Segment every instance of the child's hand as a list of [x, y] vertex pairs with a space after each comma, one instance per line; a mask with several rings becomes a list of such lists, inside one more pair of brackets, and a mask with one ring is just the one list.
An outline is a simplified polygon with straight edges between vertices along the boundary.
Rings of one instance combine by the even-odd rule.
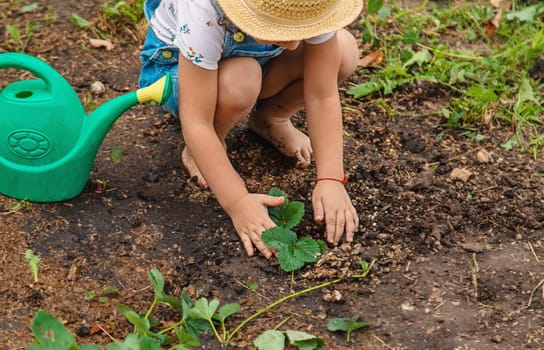
[[246, 195], [236, 202], [225, 209], [234, 224], [235, 228], [243, 243], [246, 251], [249, 256], [254, 256], [254, 245], [267, 259], [273, 256], [274, 252], [261, 240], [261, 236], [264, 230], [276, 226], [274, 222], [270, 219], [268, 212], [268, 206], [278, 206], [283, 204], [285, 198], [281, 197], [272, 196], [261, 194], [251, 194]]
[[342, 183], [331, 181], [319, 181], [315, 186], [312, 197], [312, 201], [314, 213], [314, 218], [316, 222], [322, 222], [324, 219], [326, 226], [326, 241], [337, 246], [345, 231], [346, 242], [352, 242], [354, 234], [358, 230], [359, 220], [357, 213]]

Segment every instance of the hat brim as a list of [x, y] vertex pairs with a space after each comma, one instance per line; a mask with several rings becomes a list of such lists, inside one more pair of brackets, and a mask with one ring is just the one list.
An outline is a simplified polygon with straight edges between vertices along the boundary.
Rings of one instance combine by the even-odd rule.
[[314, 23], [293, 24], [281, 23], [260, 17], [253, 12], [248, 10], [242, 0], [219, 0], [217, 1], [229, 19], [244, 32], [258, 40], [269, 41], [289, 41], [302, 40], [337, 31], [337, 30], [350, 24], [358, 17], [362, 10], [363, 4], [362, 0], [346, 0], [340, 1], [339, 5], [329, 15], [322, 18]]

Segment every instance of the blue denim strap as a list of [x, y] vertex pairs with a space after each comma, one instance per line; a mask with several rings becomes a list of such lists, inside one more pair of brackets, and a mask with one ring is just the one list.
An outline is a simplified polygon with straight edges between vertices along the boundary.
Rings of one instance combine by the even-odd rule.
[[161, 0], [145, 0], [144, 7], [144, 12], [147, 19], [151, 19], [155, 11], [160, 4], [161, 2]]

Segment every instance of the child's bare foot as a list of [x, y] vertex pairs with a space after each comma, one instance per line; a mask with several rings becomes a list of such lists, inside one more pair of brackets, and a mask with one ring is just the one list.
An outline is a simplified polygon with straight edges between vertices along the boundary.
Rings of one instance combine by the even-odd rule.
[[184, 166], [189, 173], [190, 177], [192, 178], [196, 177], [198, 185], [202, 188], [207, 188], [207, 183], [200, 171], [188, 147], [185, 147], [182, 152], [181, 159], [182, 157], [182, 162]]
[[295, 127], [289, 119], [281, 118], [264, 118], [251, 115], [248, 121], [248, 125], [251, 130], [261, 137], [270, 142], [281, 152], [287, 156], [297, 158], [296, 168], [306, 168], [310, 165], [311, 159], [312, 149], [309, 137]]

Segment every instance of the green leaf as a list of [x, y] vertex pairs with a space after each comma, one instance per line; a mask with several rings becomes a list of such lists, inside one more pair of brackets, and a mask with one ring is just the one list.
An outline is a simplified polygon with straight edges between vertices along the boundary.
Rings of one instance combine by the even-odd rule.
[[383, 0], [369, 0], [368, 3], [368, 13], [370, 14], [374, 14], [378, 12], [381, 8], [383, 5]]
[[383, 88], [383, 84], [382, 83], [378, 81], [373, 79], [368, 82], [360, 84], [347, 90], [348, 94], [353, 96], [355, 99], [359, 99], [366, 96], [374, 93], [381, 90]]
[[113, 163], [114, 162], [118, 162], [122, 160], [122, 147], [120, 146], [114, 146], [111, 151], [111, 155], [110, 157]]
[[406, 32], [403, 37], [403, 41], [404, 43], [412, 45], [420, 42], [421, 40], [418, 32], [413, 30]]
[[380, 10], [378, 12], [378, 19], [382, 20], [386, 20], [391, 14], [391, 8], [382, 6]]
[[254, 281], [248, 281], [247, 283], [247, 287], [253, 292], [255, 292], [259, 289], [259, 285]]
[[471, 88], [464, 92], [465, 95], [475, 98], [485, 103], [493, 102], [498, 100], [498, 96], [494, 93], [494, 91], [486, 88], [480, 85], [472, 85]]
[[403, 64], [403, 67], [406, 68], [416, 63], [419, 67], [420, 66], [425, 63], [429, 62], [430, 58], [428, 51], [424, 50], [414, 53], [412, 57]]
[[507, 13], [505, 16], [506, 19], [510, 21], [516, 19], [522, 22], [532, 22], [536, 16], [540, 15], [540, 14], [544, 13], [544, 6], [541, 4], [537, 4], [535, 5], [529, 6], [521, 10], [513, 12]]
[[298, 224], [301, 220], [304, 214], [304, 204], [297, 201], [289, 202], [285, 193], [277, 188], [272, 188], [268, 194], [272, 196], [284, 197], [284, 201], [283, 205], [274, 207], [268, 207], [269, 215], [276, 225], [285, 227], [290, 229]]
[[535, 93], [530, 83], [530, 80], [525, 77], [522, 81], [519, 91], [518, 96], [518, 104], [523, 102], [530, 101], [535, 102], [536, 104], [540, 104], [535, 96]]
[[33, 251], [29, 249], [28, 248], [25, 252], [25, 258], [29, 264], [30, 265], [34, 280], [35, 284], [39, 282], [38, 274], [39, 272], [39, 266], [40, 260], [39, 256], [35, 255]]
[[278, 259], [280, 263], [280, 267], [286, 272], [289, 272], [297, 270], [304, 266], [304, 261], [299, 258], [295, 257], [294, 251], [287, 246], [282, 246], [278, 251]]
[[196, 319], [207, 320], [211, 320], [215, 313], [219, 305], [219, 300], [215, 299], [208, 303], [208, 300], [205, 298], [200, 298], [195, 304], [189, 311], [189, 316]]
[[263, 333], [254, 341], [254, 345], [256, 346], [258, 350], [281, 350], [285, 349], [285, 336], [283, 332], [275, 330], [268, 330]]
[[181, 295], [182, 309], [182, 320], [185, 323], [184, 328], [187, 333], [198, 339], [200, 335], [206, 332], [211, 329], [209, 322], [206, 320], [196, 319], [190, 318], [189, 313], [190, 309], [194, 306], [194, 303], [190, 297], [186, 290], [183, 290]]
[[369, 327], [367, 326], [371, 325], [367, 322], [357, 322], [359, 316], [354, 316], [350, 318], [337, 318], [329, 320], [327, 327], [328, 330], [333, 332], [336, 331], [342, 331], [347, 332], [347, 339], [349, 342], [349, 339], [351, 332], [361, 328]]
[[39, 8], [39, 3], [36, 2], [29, 5], [24, 6], [21, 8], [21, 12], [24, 13], [32, 12], [33, 11]]
[[148, 276], [153, 286], [155, 296], [162, 296], [164, 292], [164, 279], [162, 274], [156, 269], [150, 269], [148, 272]]
[[13, 39], [17, 41], [20, 41], [21, 37], [20, 30], [19, 32], [18, 28], [12, 25], [8, 24], [5, 25], [7, 31], [8, 31]]
[[274, 227], [264, 231], [261, 237], [264, 243], [273, 248], [278, 250], [285, 246], [290, 246], [288, 247], [294, 246], [297, 239], [296, 233], [290, 230], [283, 227]]
[[317, 261], [317, 257], [321, 252], [321, 248], [317, 241], [307, 237], [302, 237], [296, 242], [295, 247], [294, 253], [297, 258], [306, 263], [311, 263]]
[[35, 315], [31, 328], [38, 344], [32, 344], [27, 347], [27, 350], [56, 350], [60, 349], [67, 350], [77, 350], [78, 348], [74, 337], [65, 327], [60, 321], [50, 314], [44, 311], [40, 310]]
[[221, 306], [220, 308], [217, 316], [218, 316], [219, 321], [223, 321], [229, 317], [230, 316], [235, 314], [240, 311], [240, 305], [236, 303], [231, 303]]
[[300, 350], [319, 350], [324, 349], [324, 340], [320, 338], [314, 336], [305, 332], [295, 331], [289, 330], [285, 332], [291, 344], [295, 346]]
[[272, 196], [281, 197], [285, 197], [283, 198], [287, 199], [287, 196], [285, 192], [280, 189], [276, 188], [272, 188], [269, 192], [268, 195]]
[[175, 332], [179, 342], [182, 345], [192, 347], [200, 347], [201, 343], [198, 337], [191, 334], [185, 330], [181, 329], [179, 329]]
[[151, 326], [150, 321], [146, 318], [140, 315], [133, 310], [127, 306], [123, 304], [119, 304], [117, 307], [120, 313], [125, 316], [125, 317], [135, 328], [135, 332], [140, 335], [147, 335], [150, 331]]
[[320, 239], [316, 240], [317, 244], [318, 244], [320, 249], [320, 253], [323, 253], [328, 250], [328, 248], [327, 243], [323, 240]]
[[76, 25], [81, 28], [85, 28], [89, 26], [90, 24], [90, 22], [84, 18], [74, 13], [72, 13], [70, 17], [70, 20]]
[[125, 339], [123, 343], [118, 342], [111, 344], [107, 347], [107, 350], [161, 350], [161, 346], [152, 338], [145, 336], [140, 337], [136, 334], [133, 333], [128, 335]]
[[182, 303], [176, 298], [172, 296], [166, 295], [164, 292], [164, 279], [162, 274], [156, 269], [152, 269], [148, 271], [148, 275], [154, 289], [155, 299], [159, 302], [166, 304], [178, 310], [183, 310]]
[[347, 332], [348, 330], [348, 325], [346, 320], [348, 320], [345, 318], [335, 318], [330, 320], [327, 324], [327, 328], [328, 330], [333, 332], [338, 331], [343, 331]]

